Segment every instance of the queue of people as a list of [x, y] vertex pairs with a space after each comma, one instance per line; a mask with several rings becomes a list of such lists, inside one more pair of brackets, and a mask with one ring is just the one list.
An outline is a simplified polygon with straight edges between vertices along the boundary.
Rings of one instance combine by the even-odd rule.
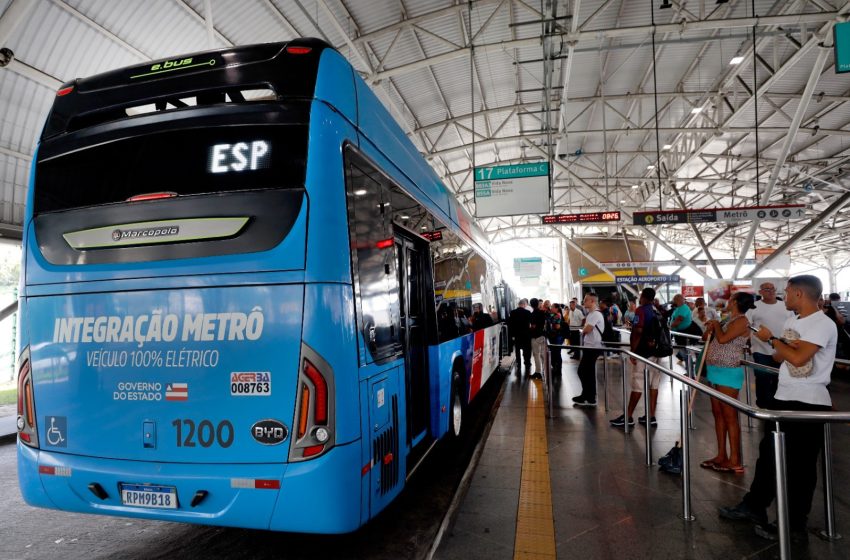
[[[777, 286], [767, 281], [758, 285], [758, 298], [747, 292], [736, 292], [720, 313], [700, 297], [690, 304], [678, 293], [670, 310], [665, 312], [652, 288], [643, 289], [637, 302], [629, 301], [625, 313], [611, 301], [601, 302], [595, 294], [587, 294], [580, 303], [576, 298], [564, 306], [536, 298], [522, 300], [508, 318], [509, 331], [518, 364], [524, 365], [526, 375], [539, 375], [542, 371], [547, 344], [580, 344], [584, 350], [570, 350], [570, 356], [577, 360], [581, 393], [572, 399], [575, 406], [596, 407], [596, 360], [604, 352], [603, 333], [614, 320], [630, 328], [630, 350], [650, 362], [659, 363], [656, 350], [666, 330], [704, 336], [706, 383], [731, 398], [737, 398], [746, 379], [741, 362], [750, 347], [754, 363], [780, 370], [778, 374], [755, 369], [756, 406], [773, 410], [827, 411], [831, 409], [829, 385], [838, 347], [850, 348], [850, 321], [839, 312], [837, 293], [823, 299], [821, 282], [816, 276], [802, 275], [788, 279], [784, 301], [777, 298]], [[823, 445], [822, 423], [782, 422], [785, 434], [789, 496], [788, 503], [792, 539], [806, 539], [806, 525], [817, 480], [817, 462]], [[766, 510], [776, 496], [773, 433], [767, 432], [761, 441], [752, 484], [738, 505], [719, 508], [719, 516], [730, 520], [755, 522], [755, 532], [766, 539], [777, 539], [776, 523], [769, 523]], [[713, 456], [700, 462], [701, 467], [722, 473], [741, 474], [746, 470], [740, 454], [741, 432], [737, 409], [712, 397], [711, 404], [717, 447]], [[643, 361], [631, 358], [629, 371], [631, 391], [626, 413], [609, 421], [612, 426], [635, 425], [634, 412], [642, 397], [649, 400], [649, 418], [641, 416], [637, 422], [649, 426], [657, 425], [655, 414], [661, 373]], [[562, 367], [560, 349], [553, 350], [550, 359], [553, 376], [560, 376]], [[644, 395], [644, 369], [649, 368], [649, 395]]]

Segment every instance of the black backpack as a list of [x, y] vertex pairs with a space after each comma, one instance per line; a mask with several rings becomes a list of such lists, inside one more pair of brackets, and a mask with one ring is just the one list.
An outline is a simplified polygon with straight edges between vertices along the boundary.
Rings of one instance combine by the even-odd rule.
[[605, 343], [618, 343], [621, 341], [619, 331], [614, 330], [612, 322], [611, 322], [608, 314], [603, 314], [604, 324], [604, 330], [600, 331], [597, 325], [596, 327], [597, 331], [599, 331], [601, 335], [602, 341]]
[[655, 311], [652, 318], [643, 329], [640, 340], [638, 344], [637, 353], [644, 357], [658, 357], [660, 358], [672, 356], [673, 352], [672, 339], [669, 327], [662, 320], [659, 313]]

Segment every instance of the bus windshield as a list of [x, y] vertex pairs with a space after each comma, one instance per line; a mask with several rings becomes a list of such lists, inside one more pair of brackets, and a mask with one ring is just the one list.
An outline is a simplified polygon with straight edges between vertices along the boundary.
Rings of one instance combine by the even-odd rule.
[[170, 193], [174, 196], [181, 196], [240, 191], [303, 187], [305, 177], [308, 127], [301, 124], [278, 125], [218, 126], [184, 128], [122, 138], [102, 143], [93, 142], [91, 146], [54, 155], [38, 160], [33, 207], [34, 215], [123, 202], [150, 193]]

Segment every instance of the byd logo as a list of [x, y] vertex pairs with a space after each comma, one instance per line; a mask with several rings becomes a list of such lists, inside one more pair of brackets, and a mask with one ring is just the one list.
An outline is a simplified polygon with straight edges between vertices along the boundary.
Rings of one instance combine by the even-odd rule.
[[266, 445], [276, 445], [281, 443], [286, 439], [288, 432], [286, 426], [277, 420], [270, 419], [266, 419], [256, 422], [251, 428], [251, 433], [253, 438], [259, 443]]

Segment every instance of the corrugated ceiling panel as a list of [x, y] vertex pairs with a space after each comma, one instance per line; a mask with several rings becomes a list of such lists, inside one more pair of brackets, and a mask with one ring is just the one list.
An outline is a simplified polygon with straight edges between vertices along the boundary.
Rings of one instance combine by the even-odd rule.
[[39, 3], [31, 13], [26, 23], [20, 26], [8, 42], [18, 58], [28, 64], [64, 81], [75, 77], [92, 75], [119, 66], [137, 63], [141, 60], [99, 32], [89, 25], [73, 17], [63, 10], [50, 3]]
[[[358, 0], [345, 0], [344, 4], [362, 34], [366, 34], [389, 26], [403, 20], [400, 3], [396, 0], [372, 0], [365, 2]], [[418, 12], [430, 12], [442, 7], [441, 4], [449, 4], [449, 1], [424, 3], [419, 6]], [[328, 0], [331, 4], [339, 0]], [[413, 14], [409, 13], [409, 17], [413, 17]]]
[[29, 162], [0, 153], [0, 220], [5, 223], [22, 224], [25, 199], [26, 195], [26, 187], [29, 170]]
[[[274, 8], [270, 3], [262, 2], [254, 2], [248, 10], [245, 2], [236, 2], [225, 0], [213, 0], [212, 5], [214, 27], [235, 44], [240, 45], [291, 40], [301, 34], [290, 30], [283, 15]], [[205, 15], [204, 1], [198, 0], [192, 0], [192, 5], [199, 14]]]

